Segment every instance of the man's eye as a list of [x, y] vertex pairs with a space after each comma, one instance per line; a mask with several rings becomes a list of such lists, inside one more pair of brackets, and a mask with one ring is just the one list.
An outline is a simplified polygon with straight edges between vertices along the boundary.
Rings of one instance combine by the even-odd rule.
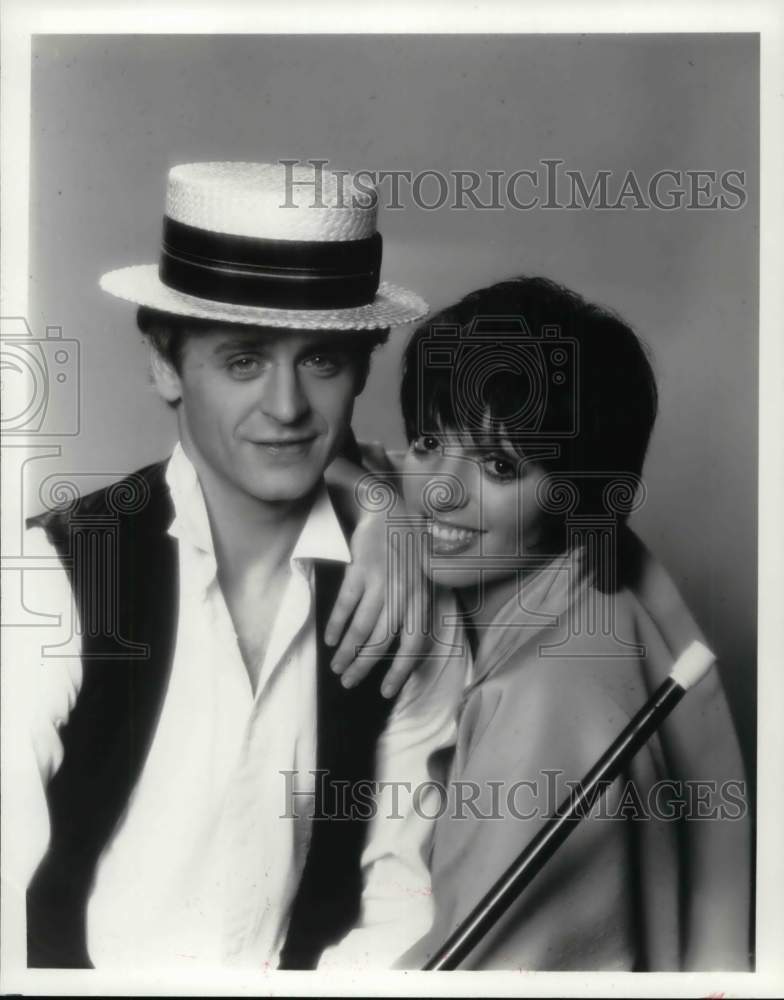
[[232, 375], [239, 378], [246, 378], [251, 377], [257, 374], [260, 368], [260, 362], [258, 358], [250, 355], [243, 355], [232, 358], [228, 364], [229, 370]]
[[308, 367], [321, 374], [332, 374], [337, 372], [342, 368], [341, 359], [333, 355], [323, 353], [312, 355], [304, 359], [303, 364]]
[[415, 439], [413, 445], [413, 450], [420, 454], [438, 452], [441, 448], [441, 442], [437, 437], [430, 435], [424, 435]]

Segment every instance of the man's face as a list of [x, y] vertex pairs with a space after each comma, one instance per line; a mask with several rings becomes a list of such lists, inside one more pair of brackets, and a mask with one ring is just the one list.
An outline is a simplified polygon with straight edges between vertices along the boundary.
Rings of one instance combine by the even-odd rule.
[[158, 388], [169, 401], [182, 400], [178, 410], [181, 439], [205, 486], [214, 485], [266, 502], [293, 501], [306, 497], [320, 480], [325, 469], [335, 455], [350, 424], [355, 396], [361, 390], [359, 366], [352, 353], [349, 341], [335, 333], [216, 325], [214, 329], [186, 334], [179, 374], [168, 367], [164, 378], [156, 374]]

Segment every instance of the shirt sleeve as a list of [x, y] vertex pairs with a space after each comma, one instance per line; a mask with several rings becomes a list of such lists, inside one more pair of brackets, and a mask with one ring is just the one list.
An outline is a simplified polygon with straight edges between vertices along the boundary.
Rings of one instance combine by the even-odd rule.
[[81, 683], [81, 644], [77, 619], [68, 577], [43, 529], [36, 526], [25, 534], [25, 557], [30, 559], [30, 567], [20, 571], [19, 601], [23, 623], [4, 627], [3, 685], [4, 689], [4, 798], [9, 821], [4, 830], [6, 852], [4, 872], [9, 925], [16, 940], [23, 931], [25, 890], [48, 845], [50, 833], [45, 787], [62, 762], [63, 748], [59, 733], [75, 703]]
[[[323, 953], [318, 969], [350, 968], [357, 970], [390, 966], [429, 930], [434, 914], [429, 869], [429, 858], [434, 821], [444, 807], [447, 770], [455, 740], [457, 707], [470, 669], [470, 658], [461, 633], [453, 623], [440, 629], [439, 646], [412, 673], [403, 688], [379, 742], [377, 752], [377, 794], [367, 842], [361, 861], [365, 881], [358, 924], [343, 940]], [[442, 616], [449, 616], [451, 594], [438, 606]]]

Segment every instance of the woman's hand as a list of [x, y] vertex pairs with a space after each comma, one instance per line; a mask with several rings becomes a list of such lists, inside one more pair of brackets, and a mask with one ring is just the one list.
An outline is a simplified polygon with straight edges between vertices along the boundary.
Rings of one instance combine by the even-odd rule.
[[421, 534], [412, 530], [413, 544], [406, 544], [403, 530], [396, 525], [394, 532], [389, 532], [387, 512], [364, 510], [351, 539], [352, 562], [348, 567], [325, 631], [327, 645], [337, 645], [331, 668], [341, 675], [344, 686], [350, 687], [361, 681], [388, 651], [396, 637], [400, 636], [400, 644], [392, 666], [386, 674], [381, 690], [385, 697], [393, 697], [422, 657], [429, 643], [431, 603], [431, 586], [423, 575], [419, 541]]

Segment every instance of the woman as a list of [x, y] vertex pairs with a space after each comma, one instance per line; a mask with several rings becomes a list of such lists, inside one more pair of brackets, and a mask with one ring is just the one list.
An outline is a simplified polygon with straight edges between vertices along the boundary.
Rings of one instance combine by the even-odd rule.
[[[433, 546], [425, 569], [435, 581], [456, 589], [474, 655], [473, 678], [463, 697], [448, 807], [437, 821], [431, 867], [437, 916], [431, 932], [404, 964], [417, 965], [440, 945], [541, 826], [574, 781], [579, 780], [671, 669], [673, 661], [700, 633], [669, 578], [628, 528], [658, 399], [650, 364], [636, 336], [622, 320], [546, 280], [522, 278], [475, 292], [420, 327], [407, 347], [401, 397], [410, 446], [402, 473], [407, 508], [424, 516]], [[745, 786], [739, 749], [718, 675], [714, 668], [662, 727], [609, 792], [599, 815], [595, 809], [463, 966], [469, 968], [576, 969], [665, 969], [746, 968], [748, 963], [749, 823], [718, 794], [708, 803], [709, 781], [734, 781], [735, 794]]]
[[[436, 918], [429, 934], [399, 964], [405, 968], [420, 968], [539, 830], [573, 783], [582, 777], [670, 670], [674, 661], [701, 633], [666, 573], [626, 525], [627, 516], [645, 496], [639, 478], [657, 408], [656, 386], [648, 359], [633, 331], [619, 318], [543, 278], [519, 278], [476, 291], [418, 328], [406, 350], [401, 398], [410, 447], [402, 466], [402, 481], [407, 511], [422, 518], [427, 576], [457, 593], [473, 656], [473, 676], [463, 696], [448, 794], [435, 824], [431, 869]], [[476, 969], [683, 970], [749, 968], [750, 839], [742, 761], [716, 668], [673, 713], [608, 793], [461, 967]]]

